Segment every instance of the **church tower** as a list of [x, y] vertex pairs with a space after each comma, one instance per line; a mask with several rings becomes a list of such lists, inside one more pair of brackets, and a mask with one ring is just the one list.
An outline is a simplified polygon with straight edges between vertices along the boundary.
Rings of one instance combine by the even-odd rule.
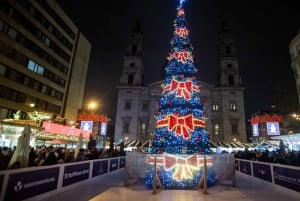
[[143, 34], [140, 27], [140, 22], [137, 22], [135, 27], [129, 39], [129, 40], [126, 52], [126, 56], [124, 56], [123, 70], [120, 81], [120, 85], [141, 86], [143, 85], [143, 73], [144, 69], [143, 62], [143, 56], [144, 52], [143, 45]]
[[219, 70], [218, 77], [219, 85], [225, 87], [235, 87], [242, 86], [242, 81], [239, 72], [238, 60], [237, 58], [236, 49], [234, 45], [234, 40], [232, 35], [229, 29], [227, 24], [223, 21], [221, 30], [219, 36]]
[[216, 87], [217, 97], [212, 104], [212, 113], [213, 134], [212, 134], [214, 141], [237, 141], [246, 142], [245, 110], [244, 109], [244, 89], [239, 71], [238, 59], [233, 36], [230, 31], [227, 24], [223, 22], [221, 29], [219, 33], [218, 65], [219, 69], [218, 76], [218, 86]]
[[141, 26], [138, 21], [129, 39], [127, 47], [125, 56], [123, 58], [123, 69], [122, 71], [119, 85], [117, 87], [118, 93], [117, 110], [115, 126], [115, 136], [114, 138], [115, 142], [126, 141], [145, 141], [148, 139], [149, 131], [149, 92], [148, 88], [144, 86], [143, 79], [144, 70], [143, 57], [144, 53], [143, 40], [143, 33], [140, 26]]

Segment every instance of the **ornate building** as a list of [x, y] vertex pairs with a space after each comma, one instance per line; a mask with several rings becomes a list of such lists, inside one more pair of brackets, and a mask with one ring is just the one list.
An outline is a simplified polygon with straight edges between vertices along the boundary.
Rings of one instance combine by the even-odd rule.
[[[154, 131], [156, 126], [156, 121], [155, 116], [157, 115], [159, 98], [162, 91], [161, 85], [164, 81], [158, 81], [145, 86], [143, 83], [144, 70], [143, 57], [143, 35], [138, 22], [130, 37], [126, 53], [123, 64], [123, 69], [119, 85], [117, 86], [118, 92], [117, 110], [115, 128], [115, 141], [128, 140], [136, 140], [144, 142], [152, 137]], [[201, 100], [205, 103], [204, 110], [206, 117], [206, 129], [211, 141], [215, 142], [224, 141], [235, 141], [246, 142], [245, 112], [244, 109], [244, 90], [239, 72], [238, 60], [233, 37], [225, 23], [224, 23], [219, 34], [219, 62], [218, 85], [216, 86], [201, 82]]]

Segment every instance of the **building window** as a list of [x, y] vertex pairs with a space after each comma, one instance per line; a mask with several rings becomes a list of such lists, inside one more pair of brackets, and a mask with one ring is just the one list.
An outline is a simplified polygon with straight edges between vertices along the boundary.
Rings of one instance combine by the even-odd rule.
[[235, 102], [233, 101], [231, 101], [230, 104], [230, 111], [237, 111], [237, 107]]
[[123, 133], [129, 133], [129, 123], [125, 122], [123, 126]]
[[126, 100], [125, 103], [125, 110], [130, 110], [131, 108], [131, 101], [130, 100]]
[[47, 92], [48, 86], [44, 85], [42, 85], [41, 91], [42, 93], [47, 94]]
[[9, 28], [8, 32], [8, 36], [14, 40], [16, 39], [17, 35], [17, 31], [12, 28]]
[[15, 102], [21, 103], [25, 103], [27, 98], [27, 95], [23, 93], [20, 92], [18, 93], [17, 94]]
[[128, 77], [128, 84], [133, 84], [134, 79], [134, 75], [132, 74], [131, 73]]
[[146, 134], [147, 126], [147, 124], [145, 123], [140, 123], [140, 133], [142, 134]]
[[137, 53], [137, 45], [133, 45], [132, 48], [132, 54], [134, 57]]
[[2, 64], [0, 64], [0, 75], [5, 75], [6, 70], [6, 66]]
[[233, 75], [229, 75], [228, 78], [228, 84], [231, 86], [235, 85], [234, 84], [234, 79]]
[[219, 111], [220, 107], [219, 109], [219, 104], [213, 104], [212, 106], [212, 110], [215, 112]]
[[225, 54], [227, 55], [232, 53], [231, 47], [228, 45], [226, 45], [225, 48]]
[[47, 37], [45, 37], [44, 42], [45, 45], [49, 47], [51, 42], [49, 38]]
[[215, 124], [214, 129], [214, 133], [215, 135], [219, 135], [219, 124]]
[[45, 70], [44, 67], [43, 67], [31, 60], [29, 60], [27, 67], [28, 69], [38, 74], [43, 75]]
[[232, 127], [232, 135], [237, 135], [238, 131], [238, 125], [236, 124], [234, 124], [230, 127]]
[[148, 111], [148, 103], [147, 102], [143, 102], [142, 105], [142, 110], [144, 111]]

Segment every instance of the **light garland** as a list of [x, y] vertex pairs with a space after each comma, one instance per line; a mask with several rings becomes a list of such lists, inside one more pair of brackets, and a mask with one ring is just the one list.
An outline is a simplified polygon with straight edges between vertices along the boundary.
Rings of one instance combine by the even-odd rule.
[[[173, 172], [172, 176], [175, 180], [179, 181], [183, 180], [192, 179], [194, 176], [195, 172], [201, 169], [204, 165], [204, 157], [200, 158], [199, 159], [197, 155], [192, 155], [185, 158], [186, 157], [180, 157], [173, 155], [167, 154], [165, 154], [161, 157], [156, 157], [156, 165], [158, 166], [162, 166], [165, 170]], [[148, 156], [148, 164], [153, 165], [155, 161], [155, 157], [151, 156]], [[207, 157], [207, 166], [212, 166], [212, 159], [211, 157]]]

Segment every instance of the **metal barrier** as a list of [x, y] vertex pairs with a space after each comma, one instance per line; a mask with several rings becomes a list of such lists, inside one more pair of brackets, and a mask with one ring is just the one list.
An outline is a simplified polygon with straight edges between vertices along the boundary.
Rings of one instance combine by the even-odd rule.
[[88, 182], [92, 179], [96, 179], [102, 175], [111, 173], [125, 167], [125, 157], [118, 157], [114, 158], [111, 158], [69, 163], [47, 166], [42, 166], [10, 170], [0, 172], [0, 201], [16, 201], [28, 199], [41, 200], [72, 188], [84, 182]]
[[[146, 179], [149, 172], [154, 176], [150, 177], [153, 179], [152, 188], [154, 194], [160, 190], [163, 190], [165, 187], [162, 181], [164, 180], [161, 175], [157, 174], [157, 168], [161, 172], [165, 169], [166, 165], [169, 166], [169, 169], [176, 169], [175, 165], [183, 166], [184, 163], [193, 164], [189, 167], [193, 172], [196, 168], [196, 172], [201, 170], [201, 175], [197, 181], [195, 186], [199, 188], [203, 187], [203, 193], [207, 193], [207, 173], [209, 170], [210, 176], [213, 174], [214, 179], [216, 182], [218, 184], [235, 186], [235, 173], [234, 154], [221, 154], [199, 155], [186, 155], [182, 156], [178, 155], [174, 155], [170, 156], [162, 154], [148, 154], [137, 152], [127, 152], [126, 159], [125, 176], [125, 180], [124, 182], [125, 186], [138, 183], [143, 183], [145, 186]], [[175, 160], [173, 156], [177, 158]], [[196, 164], [195, 161], [195, 156], [196, 158]]]
[[267, 181], [277, 185], [283, 186], [283, 187], [300, 192], [300, 167], [270, 163], [264, 162], [239, 159], [235, 158], [235, 170], [248, 175]]

